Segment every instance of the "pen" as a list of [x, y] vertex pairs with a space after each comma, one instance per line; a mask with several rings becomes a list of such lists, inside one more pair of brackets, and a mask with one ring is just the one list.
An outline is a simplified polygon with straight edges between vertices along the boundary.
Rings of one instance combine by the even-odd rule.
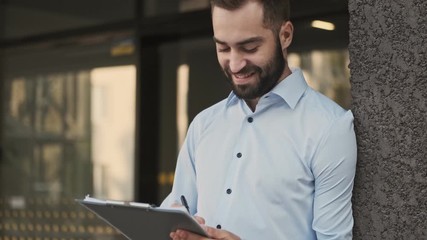
[[181, 199], [180, 197], [182, 205], [187, 209], [188, 213], [190, 213], [189, 207], [185, 197], [184, 195], [181, 195]]

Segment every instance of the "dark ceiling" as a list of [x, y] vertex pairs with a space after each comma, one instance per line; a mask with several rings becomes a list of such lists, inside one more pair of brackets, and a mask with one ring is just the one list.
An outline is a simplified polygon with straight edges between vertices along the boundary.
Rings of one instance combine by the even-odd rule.
[[[143, 8], [149, 1], [134, 2], [136, 0], [76, 0], [72, 1], [64, 0], [0, 0], [0, 39], [6, 39], [6, 41], [0, 41], [0, 46], [5, 46], [19, 39], [59, 32], [98, 26], [105, 26], [112, 23], [121, 22], [131, 22], [135, 17], [137, 3], [145, 2]], [[291, 18], [294, 23], [296, 32], [295, 37], [302, 46], [309, 46], [311, 41], [321, 41], [323, 47], [337, 47], [337, 44], [346, 44], [348, 36], [348, 0], [325, 0], [321, 1], [311, 0], [291, 0]], [[199, 18], [192, 16], [181, 18], [171, 17], [157, 18], [141, 23], [152, 26], [144, 29], [146, 35], [158, 35], [158, 32], [176, 32], [176, 21], [188, 21], [178, 26], [185, 34], [195, 30], [187, 25], [202, 25], [194, 28], [210, 29], [209, 11], [204, 11]], [[336, 26], [336, 31], [328, 32], [311, 28], [310, 24], [313, 19], [318, 19], [333, 22]], [[160, 9], [171, 8], [171, 0], [150, 0]], [[202, 0], [185, 0], [189, 2]], [[176, 5], [178, 0], [172, 0]], [[293, 47], [298, 51], [298, 45]], [[193, 23], [198, 21], [202, 23]]]
[[[75, 0], [73, 1], [61, 0], [0, 0], [0, 4], [7, 8], [18, 8], [37, 11], [54, 13], [69, 16], [74, 16], [89, 19], [102, 19], [115, 18], [114, 15], [122, 15], [126, 14], [131, 16], [134, 12], [133, 9], [136, 5], [134, 0], [106, 0], [102, 1], [96, 0]], [[321, 1], [311, 0], [290, 0], [293, 19], [294, 18], [317, 16], [337, 12], [347, 11], [348, 0], [325, 0]]]
[[347, 12], [348, 8], [348, 0], [321, 0], [323, 1], [315, 0], [290, 0], [291, 4], [291, 14], [292, 18], [300, 18], [315, 17], [327, 15], [337, 13]]

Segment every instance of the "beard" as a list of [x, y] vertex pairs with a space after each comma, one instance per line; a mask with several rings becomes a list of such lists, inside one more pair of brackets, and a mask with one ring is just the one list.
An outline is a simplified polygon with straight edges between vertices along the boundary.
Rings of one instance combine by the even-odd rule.
[[257, 78], [254, 84], [246, 84], [238, 85], [233, 82], [233, 75], [229, 67], [229, 66], [224, 67], [223, 70], [234, 93], [238, 97], [242, 99], [247, 100], [258, 98], [262, 96], [271, 90], [277, 83], [285, 68], [287, 63], [284, 58], [280, 43], [276, 41], [276, 50], [274, 55], [270, 59], [264, 66], [259, 66], [249, 63], [242, 69], [236, 74], [245, 74], [254, 73]]

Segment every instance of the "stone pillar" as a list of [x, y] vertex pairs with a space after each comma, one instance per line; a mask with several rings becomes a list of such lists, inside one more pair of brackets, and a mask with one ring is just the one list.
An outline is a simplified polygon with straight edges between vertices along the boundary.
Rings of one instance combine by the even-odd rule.
[[421, 0], [349, 0], [350, 26], [350, 65], [353, 103], [352, 107], [355, 117], [355, 125], [358, 143], [358, 163], [353, 198], [355, 223], [354, 232], [354, 239], [406, 239], [427, 239], [427, 60], [427, 0]]

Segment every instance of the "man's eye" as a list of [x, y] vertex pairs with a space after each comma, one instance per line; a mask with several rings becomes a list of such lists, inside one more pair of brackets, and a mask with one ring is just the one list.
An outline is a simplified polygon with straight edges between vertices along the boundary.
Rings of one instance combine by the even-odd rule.
[[218, 52], [227, 52], [231, 49], [230, 48], [226, 47], [221, 47], [223, 48], [218, 48]]
[[258, 47], [254, 47], [252, 48], [243, 48], [242, 50], [245, 52], [249, 53], [253, 53], [257, 51], [258, 49]]

